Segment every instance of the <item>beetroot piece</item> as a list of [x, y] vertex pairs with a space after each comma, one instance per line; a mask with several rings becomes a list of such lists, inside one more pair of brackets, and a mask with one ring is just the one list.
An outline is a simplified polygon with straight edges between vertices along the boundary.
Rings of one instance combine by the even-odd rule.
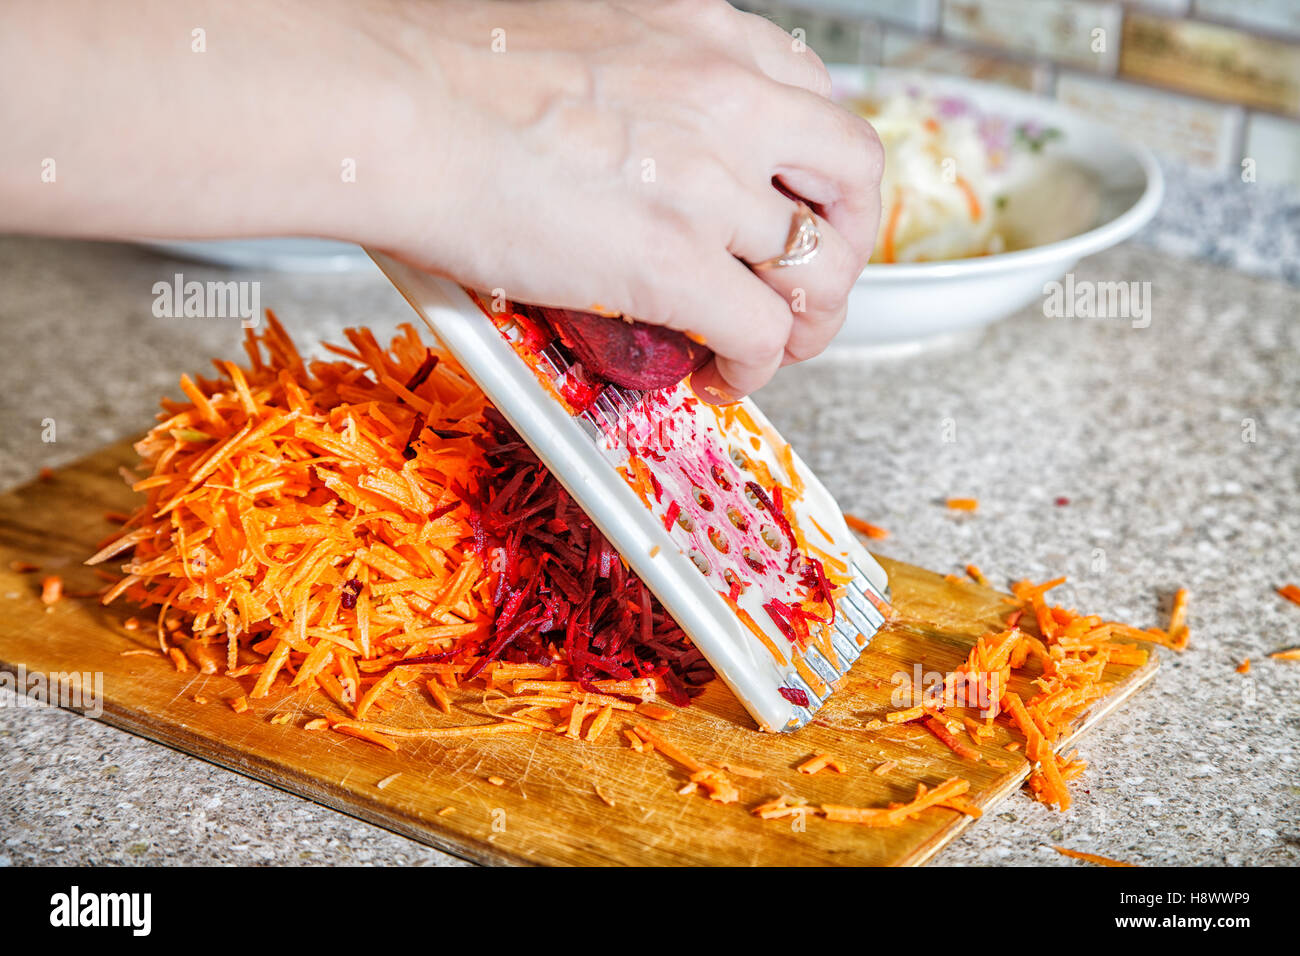
[[786, 699], [795, 705], [801, 707], [806, 707], [810, 704], [807, 694], [802, 690], [783, 686], [778, 688], [778, 692]]
[[682, 333], [664, 327], [570, 310], [537, 308], [536, 312], [550, 324], [586, 369], [595, 376], [626, 388], [644, 391], [660, 389], [675, 385], [704, 364], [712, 353]]

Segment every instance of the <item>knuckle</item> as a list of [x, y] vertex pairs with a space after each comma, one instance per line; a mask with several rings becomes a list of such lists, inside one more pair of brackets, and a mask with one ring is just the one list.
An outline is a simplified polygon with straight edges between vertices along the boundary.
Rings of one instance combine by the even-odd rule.
[[725, 57], [716, 56], [695, 64], [692, 68], [690, 78], [690, 92], [694, 94], [694, 101], [701, 105], [707, 113], [719, 113], [727, 115], [752, 111], [757, 101], [755, 90], [755, 75], [741, 65]]
[[814, 282], [810, 282], [800, 287], [805, 295], [808, 309], [818, 315], [828, 315], [842, 310], [849, 294], [861, 273], [861, 262], [851, 248], [844, 242], [828, 242], [823, 244], [818, 254], [819, 258], [824, 256]]
[[648, 240], [636, 248], [636, 266], [627, 280], [626, 298], [637, 318], [657, 324], [676, 325], [680, 308], [680, 290], [676, 282], [665, 277], [691, 276], [691, 263], [698, 259], [690, 233], [690, 223], [686, 217], [669, 209], [655, 210], [648, 222], [638, 232]]
[[778, 304], [760, 317], [746, 330], [746, 342], [747, 350], [753, 358], [753, 364], [761, 365], [770, 361], [772, 357], [783, 354], [790, 337], [793, 318], [789, 308]]
[[852, 120], [850, 135], [854, 148], [864, 156], [874, 179], [878, 180], [884, 169], [884, 148], [875, 130], [865, 119], [849, 114]]
[[716, 24], [739, 24], [740, 19], [737, 15], [738, 11], [726, 0], [675, 0], [679, 9], [683, 12]]
[[800, 55], [805, 66], [809, 88], [824, 98], [829, 98], [832, 91], [832, 82], [830, 74], [823, 60], [811, 47], [807, 47]]

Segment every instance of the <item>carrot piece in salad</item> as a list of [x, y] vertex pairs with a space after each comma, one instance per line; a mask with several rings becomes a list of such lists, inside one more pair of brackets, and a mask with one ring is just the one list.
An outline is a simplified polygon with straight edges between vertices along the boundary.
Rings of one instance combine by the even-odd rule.
[[881, 242], [881, 253], [880, 262], [885, 263], [894, 263], [896, 259], [896, 237], [899, 229], [904, 206], [901, 194], [896, 193], [888, 214]]

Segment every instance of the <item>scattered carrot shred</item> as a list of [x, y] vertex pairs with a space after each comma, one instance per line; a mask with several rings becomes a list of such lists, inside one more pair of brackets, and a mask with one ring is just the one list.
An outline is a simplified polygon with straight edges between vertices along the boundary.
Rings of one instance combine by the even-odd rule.
[[845, 773], [847, 768], [841, 761], [828, 754], [820, 754], [812, 757], [797, 767], [798, 772], [810, 775], [815, 774], [824, 769], [831, 769], [838, 773]]
[[1294, 648], [1272, 653], [1268, 656], [1272, 659], [1294, 661], [1300, 661], [1300, 648]]
[[59, 602], [63, 595], [63, 580], [57, 575], [49, 575], [42, 580], [40, 599], [45, 605], [51, 606]]
[[655, 704], [643, 703], [636, 706], [636, 711], [640, 714], [654, 720], [663, 721], [668, 721], [674, 719], [676, 712], [668, 708]]
[[1089, 852], [1075, 850], [1053, 844], [1052, 849], [1064, 856], [1106, 867], [1122, 867], [1126, 868], [1137, 867], [1137, 864], [1122, 861]]
[[653, 745], [655, 749], [671, 760], [677, 763], [687, 770], [693, 773], [705, 769], [705, 765], [670, 743], [660, 736], [642, 725], [636, 725], [633, 729], [634, 733], [641, 739]]
[[968, 511], [972, 512], [978, 510], [978, 500], [974, 498], [948, 498], [946, 501], [946, 507], [953, 510]]
[[1250, 658], [1245, 658], [1236, 668], [1236, 672], [1242, 674], [1249, 674], [1251, 670], [1251, 662]]
[[1294, 603], [1300, 605], [1300, 586], [1290, 583], [1276, 589], [1278, 594]]
[[961, 758], [978, 762], [982, 757], [978, 752], [964, 743], [947, 729], [943, 722], [932, 716], [927, 716], [922, 722], [923, 726]]
[[888, 537], [891, 532], [887, 530], [846, 512], [844, 518], [848, 526], [853, 530], [858, 532], [871, 539], [880, 540]]
[[[917, 796], [910, 802], [903, 804], [893, 804], [885, 808], [864, 808], [840, 805], [822, 805], [821, 812], [827, 820], [877, 827], [891, 827], [900, 825], [919, 816], [924, 810], [943, 805], [965, 794], [970, 789], [970, 781], [953, 777], [931, 790], [923, 784], [918, 784]], [[976, 809], [964, 804], [958, 812], [974, 814]]]
[[1186, 588], [1179, 588], [1176, 592], [1173, 599], [1169, 621], [1166, 630], [1169, 640], [1169, 646], [1176, 650], [1182, 650], [1187, 646], [1189, 633], [1186, 621], [1186, 613], [1188, 594]]
[[398, 744], [388, 736], [372, 729], [365, 727], [335, 723], [330, 726], [337, 732], [381, 746], [390, 751], [395, 752], [399, 749]]
[[719, 762], [720, 769], [738, 776], [753, 779], [762, 779], [765, 775], [762, 770], [727, 762]]

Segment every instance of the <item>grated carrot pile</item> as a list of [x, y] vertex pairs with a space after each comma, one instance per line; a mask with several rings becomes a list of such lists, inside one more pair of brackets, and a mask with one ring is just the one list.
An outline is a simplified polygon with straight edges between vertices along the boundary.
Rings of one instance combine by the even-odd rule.
[[[490, 621], [485, 562], [474, 550], [466, 496], [477, 490], [482, 463], [472, 424], [484, 407], [483, 396], [454, 365], [425, 348], [409, 325], [385, 352], [368, 331], [349, 331], [352, 350], [331, 349], [348, 360], [305, 364], [272, 314], [265, 333], [247, 337], [250, 368], [217, 361], [218, 378], [180, 381], [189, 402], [164, 401], [161, 422], [136, 446], [148, 475], [133, 486], [147, 495], [118, 538], [89, 560], [93, 565], [130, 551], [122, 580], [105, 594], [105, 604], [123, 595], [139, 604], [159, 607], [157, 632], [163, 650], [180, 639], [182, 619], [191, 641], [223, 647], [227, 673], [257, 677], [249, 697], [264, 698], [278, 677], [287, 676], [291, 687], [330, 685], [348, 705], [367, 706], [366, 696], [402, 658], [453, 650], [481, 637]], [[458, 432], [425, 445], [426, 430], [451, 428]]]

